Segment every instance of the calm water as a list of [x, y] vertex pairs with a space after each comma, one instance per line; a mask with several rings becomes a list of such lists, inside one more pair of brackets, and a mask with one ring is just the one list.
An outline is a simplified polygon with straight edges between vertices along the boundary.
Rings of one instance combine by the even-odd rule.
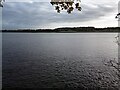
[[4, 33], [3, 36], [3, 87], [22, 87], [29, 88], [27, 87], [36, 88], [52, 88], [57, 87], [55, 88], [76, 87], [86, 87], [84, 88], [91, 87], [111, 87], [115, 86], [114, 80], [116, 79], [115, 73], [112, 68], [110, 68], [104, 65], [102, 61], [104, 60], [108, 60], [116, 58], [117, 60], [118, 54], [118, 47], [116, 43], [115, 44], [115, 39], [114, 37], [118, 34], [112, 33], [59, 33], [44, 33], [40, 34], [28, 33]]

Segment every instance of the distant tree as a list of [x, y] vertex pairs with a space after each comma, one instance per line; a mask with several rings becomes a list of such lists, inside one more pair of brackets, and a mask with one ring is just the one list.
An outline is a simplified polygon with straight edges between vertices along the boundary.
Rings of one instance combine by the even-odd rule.
[[50, 3], [54, 6], [56, 11], [59, 13], [62, 11], [60, 10], [66, 10], [69, 15], [75, 8], [79, 11], [81, 11], [81, 9], [82, 9], [80, 5], [81, 1], [79, 0], [51, 0], [51, 2]]

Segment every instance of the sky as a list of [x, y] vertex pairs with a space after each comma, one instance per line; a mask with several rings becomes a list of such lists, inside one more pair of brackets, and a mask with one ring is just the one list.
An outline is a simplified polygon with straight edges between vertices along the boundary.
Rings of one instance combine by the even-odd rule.
[[45, 29], [50, 29], [62, 27], [86, 27], [90, 26], [99, 28], [110, 27], [116, 27], [118, 26], [118, 22], [116, 18], [115, 20], [115, 17], [118, 12], [118, 4], [119, 0], [82, 0], [81, 2], [82, 12], [75, 10], [70, 14], [66, 14], [68, 13], [66, 11], [62, 11], [60, 14], [55, 11], [54, 7], [50, 4], [50, 0], [11, 0], [6, 0], [6, 2], [3, 2], [4, 6], [2, 10], [2, 28], [5, 29], [29, 29], [27, 28], [34, 29], [40, 29], [38, 28]]

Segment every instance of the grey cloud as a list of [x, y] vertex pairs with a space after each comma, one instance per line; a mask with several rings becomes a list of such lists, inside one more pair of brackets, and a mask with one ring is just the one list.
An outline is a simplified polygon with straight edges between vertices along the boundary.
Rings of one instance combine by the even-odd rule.
[[[116, 7], [111, 5], [109, 7], [105, 5], [97, 4], [92, 6], [84, 4], [83, 6], [82, 4], [82, 12], [75, 11], [71, 14], [67, 14], [66, 12], [61, 12], [63, 13], [59, 14], [54, 11], [54, 7], [52, 7], [50, 3], [46, 3], [42, 2], [38, 3], [24, 3], [26, 2], [18, 3], [14, 3], [10, 2], [12, 3], [6, 3], [4, 8], [3, 9], [3, 29], [11, 29], [28, 28], [37, 28], [41, 27], [41, 28], [48, 25], [55, 23], [67, 23], [82, 22], [93, 21], [91, 20], [99, 19], [101, 17], [106, 16], [115, 11]], [[96, 7], [93, 7], [94, 6]]]

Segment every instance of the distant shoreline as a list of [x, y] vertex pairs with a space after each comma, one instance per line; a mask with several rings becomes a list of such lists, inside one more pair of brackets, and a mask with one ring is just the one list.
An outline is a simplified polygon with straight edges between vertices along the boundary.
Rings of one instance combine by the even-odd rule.
[[77, 33], [75, 34], [80, 33], [120, 33], [118, 32], [0, 32], [1, 33], [35, 33], [33, 34], [42, 33], [40, 34], [44, 33], [42, 34], [46, 33], [50, 33], [48, 34], [52, 33], [50, 34], [54, 33], [58, 34], [56, 33], [62, 33], [60, 34], [64, 33], [68, 34], [66, 33]]
[[12, 33], [10, 32], [14, 33], [16, 32], [19, 33], [87, 33], [85, 32], [90, 33], [116, 33], [120, 32], [120, 27], [113, 27], [101, 28], [87, 27], [70, 27], [72, 28], [68, 27], [64, 27], [66, 28], [62, 28], [50, 29], [25, 29], [11, 30], [3, 30], [0, 32], [8, 32]]

